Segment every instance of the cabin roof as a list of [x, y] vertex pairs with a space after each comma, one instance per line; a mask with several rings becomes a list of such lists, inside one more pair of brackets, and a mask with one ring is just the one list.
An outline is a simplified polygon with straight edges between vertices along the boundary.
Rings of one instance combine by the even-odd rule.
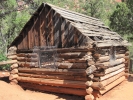
[[[131, 45], [127, 42], [129, 41], [124, 40], [119, 34], [110, 30], [109, 27], [105, 26], [103, 22], [99, 19], [92, 17], [82, 14], [72, 11], [61, 8], [48, 3], [42, 3], [42, 4], [34, 14], [35, 15], [36, 13], [40, 13], [41, 10], [38, 10], [42, 8], [42, 6], [47, 6], [51, 7], [51, 9], [55, 10], [58, 14], [69, 21], [71, 24], [72, 25], [78, 30], [85, 36], [90, 38], [94, 42], [90, 42], [94, 45], [98, 47], [115, 46], [126, 46]], [[19, 36], [12, 42], [11, 46], [16, 41]], [[34, 17], [32, 16], [30, 20]], [[20, 34], [18, 35], [21, 35], [21, 31]], [[28, 23], [29, 22], [25, 23], [28, 24]], [[24, 29], [26, 26], [25, 24], [25, 26]]]

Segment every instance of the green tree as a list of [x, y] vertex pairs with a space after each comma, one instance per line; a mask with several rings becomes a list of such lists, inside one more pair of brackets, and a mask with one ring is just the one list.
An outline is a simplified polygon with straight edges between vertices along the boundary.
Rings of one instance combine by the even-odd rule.
[[[80, 9], [79, 13], [80, 12], [87, 15], [97, 18], [101, 19], [108, 27], [110, 23], [110, 22], [109, 18], [112, 13], [114, 10], [116, 3], [114, 0], [112, 0], [112, 2], [108, 0], [84, 0], [86, 1], [82, 3], [82, 0], [80, 3], [81, 7], [83, 7]], [[81, 10], [82, 9], [84, 10], [81, 11]]]
[[[115, 11], [113, 13], [110, 18], [111, 23], [110, 24], [110, 28], [112, 29], [123, 36], [124, 38], [125, 39], [129, 41], [129, 42], [133, 44], [133, 19], [132, 21], [133, 17], [133, 11], [132, 13], [133, 9], [133, 2], [130, 1], [132, 0], [126, 0], [126, 2], [119, 3], [116, 7]], [[133, 59], [133, 53], [132, 49], [133, 51], [133, 46], [131, 46], [129, 47], [130, 53], [130, 57], [132, 57]]]
[[112, 29], [120, 34], [124, 35], [125, 34], [130, 33], [130, 31], [129, 26], [130, 28], [129, 20], [129, 16], [128, 16], [130, 12], [130, 11], [125, 3], [121, 3], [117, 5], [115, 10], [113, 14], [111, 15], [110, 20], [111, 21], [110, 26]]
[[21, 12], [17, 10], [19, 9], [19, 8], [16, 2], [16, 0], [7, 0], [9, 1], [5, 1], [1, 2], [0, 7], [1, 7], [0, 18], [0, 53], [6, 53], [7, 47], [13, 40], [18, 34], [19, 33], [26, 22], [30, 17], [29, 13], [28, 13], [27, 9], [22, 10]]

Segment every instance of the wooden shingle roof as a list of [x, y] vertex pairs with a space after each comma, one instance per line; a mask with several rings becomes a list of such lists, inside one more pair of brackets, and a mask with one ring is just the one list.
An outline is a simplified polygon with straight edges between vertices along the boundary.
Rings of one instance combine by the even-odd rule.
[[[87, 37], [90, 42], [91, 39], [91, 44], [94, 46], [98, 47], [115, 46], [126, 46], [131, 45], [127, 42], [129, 41], [124, 40], [119, 34], [110, 30], [109, 27], [105, 26], [103, 22], [99, 19], [95, 18], [82, 14], [72, 11], [68, 10], [55, 6], [51, 4], [45, 3], [43, 3], [38, 9], [35, 13], [35, 14], [37, 13], [41, 13], [38, 11], [40, 11], [39, 9], [43, 6], [48, 6], [62, 17], [66, 19], [66, 20], [70, 22], [70, 24], [74, 27], [79, 31], [81, 32], [81, 34]], [[16, 38], [12, 44], [11, 45], [14, 43], [17, 38]], [[32, 19], [33, 15], [31, 18]]]
[[84, 35], [91, 38], [94, 42], [93, 43], [98, 47], [109, 46], [113, 45], [114, 46], [125, 46], [130, 45], [126, 40], [122, 40], [124, 39], [117, 33], [110, 30], [109, 27], [105, 26], [103, 22], [99, 19], [92, 17], [82, 14], [72, 11], [61, 8], [50, 4], [46, 4], [50, 6], [56, 11], [63, 17], [67, 19], [69, 21], [70, 21], [73, 26], [74, 26]]

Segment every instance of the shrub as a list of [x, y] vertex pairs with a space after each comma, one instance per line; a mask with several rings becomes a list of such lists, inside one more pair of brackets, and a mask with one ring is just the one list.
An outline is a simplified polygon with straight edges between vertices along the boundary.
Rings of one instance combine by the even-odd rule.
[[[10, 69], [10, 65], [8, 64], [4, 65], [0, 65], [0, 70], [9, 70]], [[4, 54], [0, 54], [0, 61], [6, 61], [7, 59], [7, 58]]]

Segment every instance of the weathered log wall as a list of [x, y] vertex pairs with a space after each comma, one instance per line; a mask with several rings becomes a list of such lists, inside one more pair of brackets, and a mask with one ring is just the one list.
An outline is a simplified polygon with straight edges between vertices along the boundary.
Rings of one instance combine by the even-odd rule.
[[[37, 57], [39, 57], [38, 55], [34, 53], [30, 53], [28, 51], [23, 51], [23, 52], [19, 51], [18, 55], [17, 53], [18, 64], [19, 62], [18, 75], [19, 76], [17, 79], [19, 83], [22, 87], [31, 89], [47, 91], [54, 92], [64, 93], [69, 94], [80, 95], [84, 96], [87, 95], [86, 99], [87, 98], [92, 98], [93, 100], [94, 96], [92, 94], [93, 89], [92, 88], [88, 86], [87, 82], [91, 82], [91, 78], [93, 78], [93, 74], [91, 77], [91, 74], [96, 70], [95, 63], [92, 57], [92, 53], [93, 51], [92, 49], [74, 48], [64, 48], [60, 49], [56, 49], [58, 58], [55, 65], [57, 66], [52, 68], [45, 64], [47, 63], [41, 63], [42, 68], [39, 68], [39, 66], [34, 66], [37, 65], [32, 63], [37, 63]], [[39, 51], [42, 52], [47, 52], [49, 51], [43, 50]], [[58, 88], [61, 91], [57, 91]], [[29, 58], [31, 57], [35, 59], [33, 59]], [[26, 52], [28, 52], [28, 53], [23, 53]]]
[[[98, 97], [102, 94], [104, 94], [112, 88], [119, 84], [120, 83], [125, 79], [125, 73], [128, 68], [129, 53], [128, 53], [126, 48], [122, 47], [116, 47], [115, 58], [114, 62], [110, 61], [110, 53], [105, 51], [110, 51], [110, 48], [96, 48], [92, 49], [74, 48], [70, 48], [54, 49], [57, 51], [58, 59], [56, 62], [56, 67], [50, 67], [44, 63], [40, 63], [45, 65], [42, 65], [47, 67], [39, 68], [39, 58], [40, 60], [38, 53], [31, 53], [33, 52], [27, 50], [23, 51], [19, 50], [18, 49], [17, 54], [12, 54], [7, 57], [15, 60], [15, 59], [19, 62], [11, 66], [12, 69], [11, 74], [9, 78], [11, 81], [11, 83], [17, 83], [21, 85], [22, 87], [32, 89], [43, 91], [47, 91], [54, 92], [70, 94], [85, 96], [85, 100], [93, 100], [97, 95]], [[41, 52], [45, 52], [45, 50], [41, 50]], [[59, 89], [59, 91], [56, 90]]]
[[[129, 55], [128, 50], [124, 47], [116, 47], [115, 50], [114, 54], [111, 55], [111, 52], [109, 46], [107, 49], [107, 47], [105, 48], [95, 48], [95, 51], [92, 56], [93, 56], [95, 63], [95, 65], [97, 69], [92, 73], [94, 76], [92, 80], [93, 80], [93, 82], [90, 87], [93, 88], [94, 91], [99, 91], [96, 93], [103, 94], [104, 94], [111, 89], [120, 83], [125, 79], [125, 72], [127, 72], [128, 68], [129, 59]], [[114, 57], [115, 55], [114, 59], [110, 57], [113, 55]]]

